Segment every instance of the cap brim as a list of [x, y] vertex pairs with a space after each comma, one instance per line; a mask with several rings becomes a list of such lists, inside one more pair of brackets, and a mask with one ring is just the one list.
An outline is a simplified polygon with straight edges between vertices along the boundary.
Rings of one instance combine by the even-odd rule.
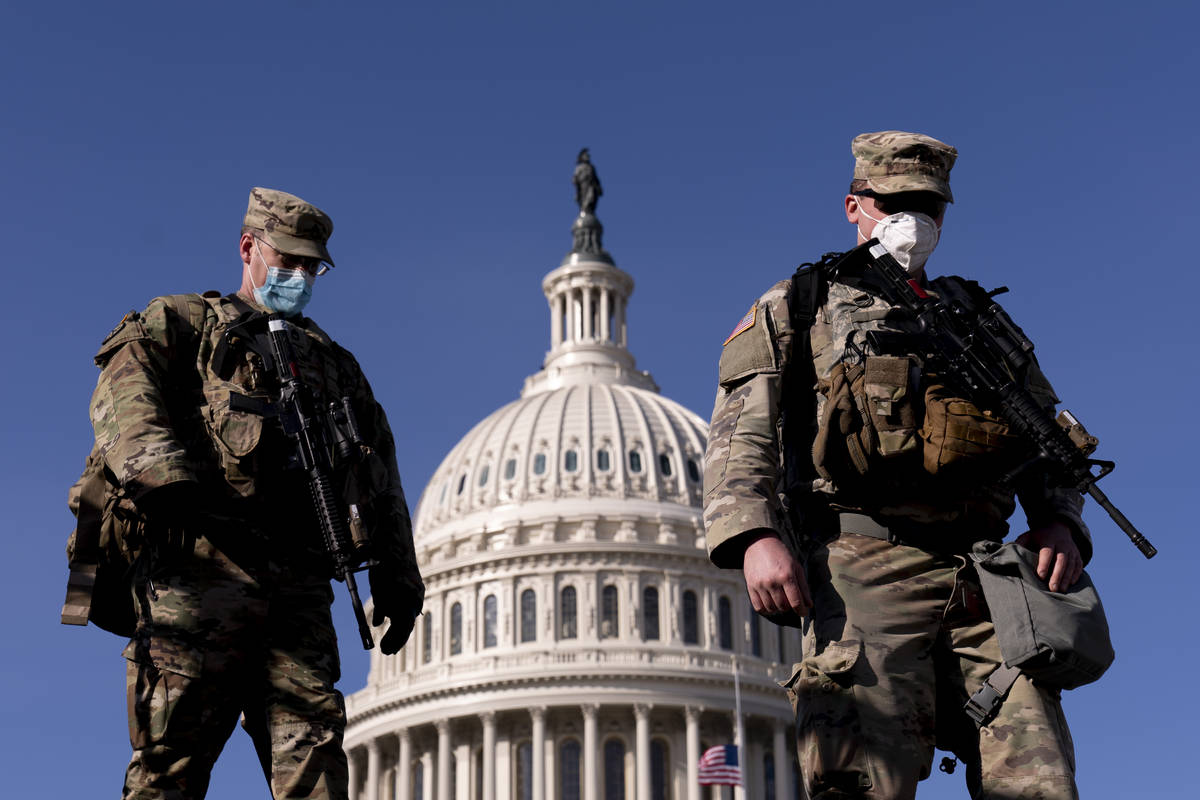
[[929, 176], [922, 175], [904, 174], [868, 179], [868, 185], [875, 192], [882, 195], [916, 191], [927, 191], [935, 193], [947, 202], [954, 203], [953, 197], [948, 182]]
[[285, 254], [295, 256], [317, 258], [333, 267], [335, 265], [326, 247], [321, 243], [310, 239], [295, 237], [277, 232], [264, 232], [262, 238], [278, 251]]

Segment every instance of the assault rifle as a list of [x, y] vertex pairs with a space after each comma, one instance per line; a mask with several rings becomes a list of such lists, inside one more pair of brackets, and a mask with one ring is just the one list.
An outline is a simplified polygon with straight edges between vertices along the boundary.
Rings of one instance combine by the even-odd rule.
[[240, 335], [263, 359], [268, 370], [274, 367], [280, 386], [280, 399], [270, 404], [231, 391], [230, 409], [279, 418], [282, 429], [295, 443], [297, 461], [307, 475], [313, 503], [336, 579], [347, 584], [364, 649], [373, 649], [374, 642], [358, 590], [355, 574], [373, 565], [368, 559], [369, 545], [357, 506], [343, 503], [334, 488], [332, 453], [336, 452], [340, 464], [355, 464], [361, 456], [363, 444], [348, 396], [339, 403], [331, 403], [328, 409], [317, 409], [311, 388], [302, 380], [290, 340], [290, 325], [281, 314], [271, 314], [267, 319], [268, 353], [261, 345], [261, 339], [242, 332], [252, 324], [262, 325], [260, 314], [241, 320], [227, 330], [225, 343]]
[[1000, 306], [994, 302], [975, 312], [959, 303], [930, 296], [877, 240], [871, 239], [831, 266], [830, 277], [877, 292], [889, 303], [906, 311], [921, 327], [920, 344], [945, 378], [980, 407], [994, 408], [1013, 431], [1032, 445], [1034, 455], [1006, 476], [1009, 482], [1035, 465], [1047, 468], [1054, 485], [1073, 488], [1092, 497], [1103, 508], [1147, 559], [1158, 551], [1111, 502], [1095, 483], [1115, 469], [1115, 462], [1089, 458], [1098, 442], [1068, 410], [1054, 417], [1018, 381], [1032, 361], [1033, 344]]

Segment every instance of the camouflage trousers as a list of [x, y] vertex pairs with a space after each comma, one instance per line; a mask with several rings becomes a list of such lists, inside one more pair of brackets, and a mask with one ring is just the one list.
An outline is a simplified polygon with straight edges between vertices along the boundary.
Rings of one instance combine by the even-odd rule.
[[815, 609], [804, 639], [805, 658], [795, 667], [787, 688], [797, 713], [797, 748], [808, 798], [862, 798], [896, 800], [915, 797], [918, 781], [930, 776], [934, 747], [953, 752], [965, 764], [971, 797], [993, 800], [1074, 800], [1078, 795], [1074, 780], [1074, 750], [1057, 691], [1038, 686], [1021, 674], [993, 721], [977, 730], [963, 711], [964, 703], [1002, 659], [975, 572], [964, 557], [934, 553], [845, 532], [815, 552], [807, 568]]
[[213, 765], [241, 715], [243, 726], [252, 739], [274, 798], [314, 798], [340, 800], [347, 798], [347, 764], [342, 745], [345, 717], [343, 697], [335, 688], [340, 670], [330, 609], [332, 591], [328, 580], [281, 567], [265, 557], [232, 559], [203, 536], [156, 559], [148, 578], [134, 587], [140, 615], [137, 633], [126, 649], [129, 720], [133, 755], [125, 776], [124, 800], [191, 800], [205, 797]]

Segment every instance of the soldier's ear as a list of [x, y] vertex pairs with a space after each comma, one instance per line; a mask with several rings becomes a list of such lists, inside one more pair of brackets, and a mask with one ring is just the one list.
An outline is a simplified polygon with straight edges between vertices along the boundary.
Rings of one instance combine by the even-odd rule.
[[847, 220], [852, 224], [858, 225], [860, 209], [860, 202], [858, 196], [851, 194], [847, 194], [845, 198], [845, 211]]
[[253, 256], [254, 248], [254, 236], [247, 232], [242, 234], [239, 243], [239, 253], [244, 264], [248, 266]]

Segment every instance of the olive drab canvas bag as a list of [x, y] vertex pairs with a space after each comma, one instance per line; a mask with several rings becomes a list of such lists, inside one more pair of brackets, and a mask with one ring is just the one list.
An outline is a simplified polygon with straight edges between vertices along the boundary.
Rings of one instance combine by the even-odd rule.
[[1015, 542], [1005, 544], [988, 541], [977, 543], [971, 554], [994, 626], [1005, 664], [1019, 669], [1035, 681], [1060, 689], [1071, 689], [1096, 681], [1104, 674], [1115, 658], [1105, 613], [1095, 586], [1086, 572], [1066, 592], [1053, 592], [1037, 574], [1038, 553]]
[[132, 572], [141, 538], [142, 523], [120, 488], [110, 479], [98, 448], [93, 447], [82, 475], [69, 491], [68, 506], [77, 519], [77, 526], [68, 539], [67, 552], [70, 574], [61, 618], [62, 624], [85, 625], [90, 622], [107, 631], [125, 637], [133, 636], [136, 616], [131, 589]]

